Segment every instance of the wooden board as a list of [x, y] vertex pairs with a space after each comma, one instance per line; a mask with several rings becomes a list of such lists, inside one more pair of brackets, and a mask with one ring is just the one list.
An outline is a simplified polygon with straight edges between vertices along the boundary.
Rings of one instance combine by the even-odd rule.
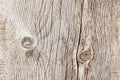
[[0, 80], [120, 80], [120, 40], [120, 0], [0, 0]]

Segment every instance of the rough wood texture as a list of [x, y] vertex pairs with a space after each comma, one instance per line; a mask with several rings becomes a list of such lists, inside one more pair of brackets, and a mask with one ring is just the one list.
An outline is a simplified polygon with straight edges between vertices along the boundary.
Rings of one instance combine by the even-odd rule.
[[0, 0], [0, 80], [120, 80], [120, 40], [120, 0]]

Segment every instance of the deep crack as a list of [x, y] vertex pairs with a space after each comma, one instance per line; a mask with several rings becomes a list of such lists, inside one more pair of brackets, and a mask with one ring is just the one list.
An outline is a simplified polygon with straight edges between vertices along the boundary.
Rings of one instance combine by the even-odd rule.
[[[82, 27], [83, 15], [84, 2], [84, 0], [83, 0], [81, 4], [81, 15], [80, 22], [81, 20], [80, 28], [79, 37], [77, 49], [76, 59], [77, 59], [78, 50], [79, 50], [80, 43], [81, 39]], [[75, 61], [77, 61], [77, 80], [79, 80], [79, 75], [78, 77], [79, 73], [79, 69], [78, 71], [79, 68], [79, 65], [78, 60]]]

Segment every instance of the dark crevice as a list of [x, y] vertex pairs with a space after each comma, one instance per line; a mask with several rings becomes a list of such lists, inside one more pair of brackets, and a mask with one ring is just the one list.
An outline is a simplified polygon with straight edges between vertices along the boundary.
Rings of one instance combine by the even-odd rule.
[[[82, 0], [81, 5], [81, 14], [80, 23], [81, 21], [80, 28], [79, 37], [77, 49], [76, 58], [77, 59], [77, 56], [80, 44], [81, 39], [82, 27], [83, 15], [84, 2], [84, 0]], [[79, 65], [78, 60], [75, 61], [77, 61], [77, 80], [79, 80], [79, 71], [78, 68], [79, 70]]]
[[41, 52], [38, 53], [37, 62], [37, 66], [39, 62], [40, 54]]
[[73, 58], [72, 61], [72, 74], [71, 72], [72, 76], [71, 74], [71, 80], [73, 80], [73, 65], [74, 67], [73, 62]]
[[68, 62], [67, 60], [66, 67], [65, 78], [65, 80], [67, 80], [67, 72]]

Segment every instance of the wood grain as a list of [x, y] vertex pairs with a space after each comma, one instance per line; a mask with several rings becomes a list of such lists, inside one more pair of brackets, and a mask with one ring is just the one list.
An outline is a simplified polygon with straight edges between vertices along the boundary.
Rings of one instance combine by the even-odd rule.
[[120, 1], [118, 0], [0, 0], [0, 80], [119, 80], [120, 78], [120, 49]]

